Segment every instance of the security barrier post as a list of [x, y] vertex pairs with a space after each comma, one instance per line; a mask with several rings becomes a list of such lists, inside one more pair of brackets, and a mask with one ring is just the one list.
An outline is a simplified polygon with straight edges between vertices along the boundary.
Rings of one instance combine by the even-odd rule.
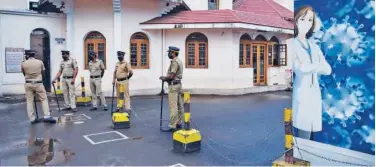
[[294, 136], [293, 135], [292, 116], [292, 112], [293, 112], [291, 108], [285, 108], [284, 111], [284, 117], [285, 137], [285, 152], [282, 157], [281, 157], [273, 162], [272, 166], [310, 166], [310, 162], [297, 158], [294, 157], [293, 150], [293, 140]]
[[186, 153], [193, 152], [201, 150], [201, 135], [199, 131], [195, 129], [190, 127], [190, 93], [188, 92], [184, 92], [184, 125], [185, 125], [184, 129], [179, 130], [174, 132], [173, 135], [173, 147], [174, 151], [182, 153]]
[[189, 92], [184, 92], [184, 118], [185, 126], [185, 130], [189, 130], [190, 128], [190, 96]]
[[117, 103], [117, 110], [116, 112], [112, 112], [112, 115], [113, 129], [119, 129], [130, 128], [130, 123], [129, 116], [127, 112], [124, 112], [124, 84], [119, 84], [119, 95]]
[[292, 110], [288, 108], [287, 107], [284, 111], [284, 115], [285, 133], [285, 161], [292, 164], [293, 162], [293, 144], [292, 121]]
[[119, 96], [117, 106], [118, 111], [121, 111], [119, 110], [123, 111], [124, 97], [124, 86], [123, 84], [119, 84]]
[[78, 99], [76, 100], [77, 104], [77, 105], [81, 105], [88, 106], [91, 101], [91, 97], [86, 97], [85, 82], [84, 77], [81, 77], [81, 91], [82, 89], [81, 96], [76, 98]]

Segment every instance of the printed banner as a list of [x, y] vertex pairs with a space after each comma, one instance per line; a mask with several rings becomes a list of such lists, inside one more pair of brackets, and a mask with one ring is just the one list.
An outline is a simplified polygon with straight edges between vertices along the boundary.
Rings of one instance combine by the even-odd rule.
[[296, 136], [328, 144], [374, 155], [375, 151], [375, 41], [375, 20], [374, 1], [366, 0], [294, 0], [295, 30], [294, 49], [298, 56], [293, 60], [294, 83], [293, 98], [294, 126], [297, 130]]

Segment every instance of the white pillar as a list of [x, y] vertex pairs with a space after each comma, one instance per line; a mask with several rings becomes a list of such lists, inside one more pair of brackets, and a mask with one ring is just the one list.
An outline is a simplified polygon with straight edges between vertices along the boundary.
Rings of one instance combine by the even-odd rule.
[[66, 7], [65, 5], [66, 11], [66, 42], [65, 49], [71, 52], [72, 54], [74, 47], [74, 0], [68, 0], [70, 1], [66, 1]]
[[[6, 67], [5, 66], [3, 59], [4, 58], [5, 60], [5, 55], [2, 55], [6, 53], [2, 51], [4, 51], [2, 45], [2, 38], [1, 38], [0, 39], [0, 67]], [[4, 79], [3, 74], [4, 76], [4, 70], [5, 72], [4, 68], [1, 70], [0, 71], [0, 97], [3, 97], [3, 83]], [[1, 13], [0, 15], [0, 38], [2, 33], [2, 26]]]
[[[116, 54], [117, 51], [122, 50], [122, 43], [121, 44], [122, 34], [122, 28], [121, 5], [121, 0], [113, 0], [113, 4], [114, 18], [113, 32], [114, 42], [114, 48], [113, 46], [114, 52], [112, 53]], [[130, 53], [126, 53], [127, 56]], [[123, 50], [123, 51], [127, 51], [125, 50]]]

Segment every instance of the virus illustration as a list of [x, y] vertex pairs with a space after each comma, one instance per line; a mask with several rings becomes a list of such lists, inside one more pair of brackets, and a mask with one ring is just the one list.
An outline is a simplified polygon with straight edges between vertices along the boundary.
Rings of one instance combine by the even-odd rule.
[[[367, 32], [361, 32], [361, 29], [365, 26], [356, 20], [351, 23], [349, 21], [350, 16], [345, 16], [340, 23], [336, 18], [332, 18], [328, 21], [321, 22], [320, 18], [316, 19], [318, 20], [319, 30], [314, 34], [313, 39], [321, 48], [328, 62], [332, 68], [332, 74], [328, 76], [322, 76], [320, 79], [321, 87], [323, 90], [323, 113], [329, 116], [327, 120], [329, 124], [334, 124], [336, 119], [339, 120], [343, 128], [347, 127], [346, 121], [353, 123], [361, 120], [360, 112], [361, 113], [372, 107], [374, 96], [367, 89], [367, 87], [360, 77], [358, 78], [354, 75], [348, 73], [349, 68], [354, 67], [354, 70], [360, 67], [372, 56], [372, 52], [374, 52], [374, 38], [367, 36]], [[370, 78], [373, 70], [368, 70], [367, 78]]]

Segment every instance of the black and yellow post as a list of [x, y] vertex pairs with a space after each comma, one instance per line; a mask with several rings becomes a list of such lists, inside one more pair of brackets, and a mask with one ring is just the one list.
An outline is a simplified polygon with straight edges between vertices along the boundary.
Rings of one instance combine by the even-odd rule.
[[57, 89], [55, 93], [57, 94], [55, 95], [62, 95], [62, 91], [60, 87], [62, 87], [59, 85], [61, 85], [60, 81], [60, 77], [58, 78], [57, 79], [57, 84], [56, 82], [57, 86]]
[[89, 105], [91, 101], [91, 97], [90, 96], [86, 96], [85, 90], [85, 86], [84, 77], [81, 77], [81, 87], [82, 91], [81, 96], [77, 97], [76, 101], [77, 105], [82, 105], [87, 106]]
[[199, 131], [195, 129], [190, 128], [190, 93], [188, 92], [184, 92], [184, 124], [185, 122], [184, 128], [173, 133], [173, 147], [176, 152], [186, 153], [191, 152], [199, 151], [201, 148], [201, 135]]
[[282, 157], [277, 160], [273, 162], [273, 166], [310, 166], [310, 162], [296, 158], [294, 158], [293, 149], [293, 140], [294, 136], [293, 135], [292, 116], [292, 109], [290, 108], [285, 108], [284, 112], [284, 116], [285, 136], [285, 153]]
[[112, 112], [112, 115], [113, 129], [119, 129], [130, 128], [130, 124], [129, 115], [126, 111], [125, 113], [124, 104], [124, 86], [123, 84], [119, 84], [119, 96], [117, 104], [117, 110], [114, 112]]

